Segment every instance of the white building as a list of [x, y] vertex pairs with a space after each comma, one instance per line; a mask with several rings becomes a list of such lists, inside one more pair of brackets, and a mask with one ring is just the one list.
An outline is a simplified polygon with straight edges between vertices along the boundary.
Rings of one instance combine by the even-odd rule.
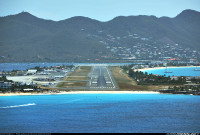
[[33, 89], [22, 89], [25, 91], [33, 91]]
[[38, 69], [28, 69], [27, 74], [36, 74], [37, 70]]

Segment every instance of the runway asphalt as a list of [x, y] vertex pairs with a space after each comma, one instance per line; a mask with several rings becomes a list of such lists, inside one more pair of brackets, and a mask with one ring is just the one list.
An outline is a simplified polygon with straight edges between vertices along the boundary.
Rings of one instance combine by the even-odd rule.
[[87, 89], [90, 90], [119, 90], [119, 87], [117, 85], [111, 72], [107, 66], [93, 66], [90, 73], [89, 74], [90, 79], [87, 85]]

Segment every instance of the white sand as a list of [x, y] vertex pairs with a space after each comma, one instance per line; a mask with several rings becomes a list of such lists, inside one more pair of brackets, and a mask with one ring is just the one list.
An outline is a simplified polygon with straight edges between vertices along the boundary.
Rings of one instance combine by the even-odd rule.
[[1, 93], [0, 96], [16, 96], [21, 95], [19, 96], [28, 95], [51, 95], [66, 94], [159, 94], [159, 92], [149, 91], [71, 91], [69, 92], [52, 93], [4, 93], [6, 94]]
[[[155, 68], [150, 68], [138, 69], [138, 71], [142, 71], [153, 70], [161, 69], [165, 69], [166, 67], [153, 67]], [[168, 68], [181, 68], [194, 67], [200, 67], [200, 66], [171, 66], [167, 67]], [[137, 71], [136, 68], [135, 71]]]

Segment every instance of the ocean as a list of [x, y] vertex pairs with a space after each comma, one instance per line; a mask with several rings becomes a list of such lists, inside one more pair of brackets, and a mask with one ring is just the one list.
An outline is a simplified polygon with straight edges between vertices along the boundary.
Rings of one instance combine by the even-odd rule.
[[83, 132], [92, 133], [90, 132], [104, 133], [108, 132], [113, 133], [119, 133], [123, 132], [128, 133], [132, 132], [147, 133], [152, 133], [156, 132], [161, 133], [200, 133], [200, 96], [188, 95], [155, 94], [67, 94], [65, 95], [49, 95], [15, 96], [0, 97], [0, 133], [53, 133], [57, 132], [61, 133], [65, 132], [72, 133]]
[[[146, 70], [142, 72], [147, 72], [148, 74], [152, 74], [150, 73], [155, 74], [161, 75], [172, 76], [200, 76], [200, 70], [198, 71], [194, 71], [195, 68], [196, 70], [196, 67], [180, 67], [176, 68], [168, 68], [167, 71], [171, 71], [173, 73], [165, 73], [166, 68], [165, 70], [165, 68], [161, 69], [158, 69]], [[197, 69], [200, 69], [200, 66], [199, 68], [198, 66]]]

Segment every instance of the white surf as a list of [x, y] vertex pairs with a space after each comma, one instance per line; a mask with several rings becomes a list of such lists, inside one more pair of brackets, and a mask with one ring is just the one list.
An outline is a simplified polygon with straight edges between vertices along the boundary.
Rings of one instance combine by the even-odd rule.
[[14, 108], [19, 107], [32, 106], [37, 104], [34, 103], [27, 103], [29, 104], [16, 105], [12, 106], [0, 107], [1, 108]]

